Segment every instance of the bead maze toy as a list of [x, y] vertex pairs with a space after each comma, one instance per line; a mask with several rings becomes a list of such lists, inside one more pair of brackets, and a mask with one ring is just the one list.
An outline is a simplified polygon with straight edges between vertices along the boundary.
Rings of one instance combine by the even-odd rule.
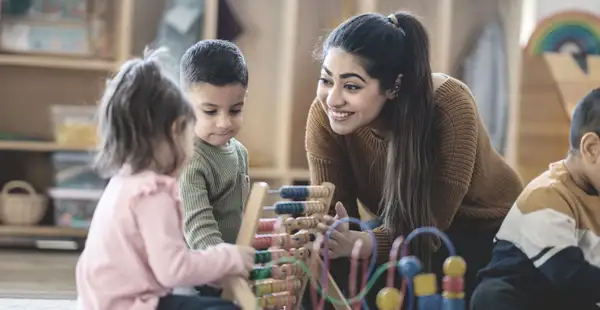
[[[352, 298], [345, 300], [352, 305], [353, 310], [361, 309], [360, 301], [379, 276], [387, 269], [388, 274], [385, 288], [379, 291], [376, 298], [377, 310], [399, 310], [403, 308], [403, 302], [408, 302], [404, 309], [413, 310], [416, 302], [417, 310], [465, 310], [464, 291], [464, 282], [463, 278], [466, 271], [466, 263], [462, 257], [457, 256], [453, 245], [447, 236], [442, 232], [434, 227], [423, 227], [414, 230], [405, 239], [398, 237], [393, 243], [388, 262], [377, 269], [369, 281], [368, 286], [364, 282], [361, 292]], [[441, 296], [437, 291], [437, 276], [432, 273], [422, 273], [421, 263], [417, 257], [408, 255], [408, 246], [411, 240], [423, 233], [435, 234], [444, 243], [450, 254], [444, 263], [443, 268], [444, 275]], [[350, 288], [351, 296], [354, 292], [355, 278], [357, 273], [358, 261], [356, 254], [361, 245], [358, 241], [353, 251], [350, 274]], [[343, 222], [355, 222], [360, 224], [360, 220], [347, 218], [338, 221], [330, 227], [326, 239], [334, 228]], [[403, 279], [403, 289], [394, 288], [394, 275], [396, 271]], [[374, 246], [371, 261], [371, 270], [375, 259], [376, 250]], [[363, 268], [363, 280], [369, 276], [371, 272]], [[397, 255], [402, 245], [402, 257], [398, 262]], [[335, 305], [339, 300], [332, 301]], [[365, 261], [362, 266], [366, 267]]]
[[[269, 309], [299, 309], [309, 275], [297, 263], [303, 264], [311, 255], [310, 244], [315, 240], [317, 233], [315, 229], [322, 216], [328, 213], [335, 188], [332, 183], [325, 183], [319, 186], [284, 186], [276, 190], [270, 190], [268, 185], [262, 181], [253, 184], [244, 213], [244, 218], [236, 241], [237, 245], [253, 246], [257, 251], [255, 257], [256, 266], [250, 275], [250, 280], [239, 277], [227, 279], [223, 287], [223, 298], [234, 301], [244, 310]], [[339, 299], [344, 298], [332, 278], [328, 275], [326, 288]], [[264, 207], [265, 201], [269, 195], [276, 195], [287, 200], [277, 202], [271, 207]], [[278, 216], [274, 218], [261, 218], [265, 211], [274, 211]], [[336, 310], [350, 310], [349, 306], [344, 302], [336, 306]]]

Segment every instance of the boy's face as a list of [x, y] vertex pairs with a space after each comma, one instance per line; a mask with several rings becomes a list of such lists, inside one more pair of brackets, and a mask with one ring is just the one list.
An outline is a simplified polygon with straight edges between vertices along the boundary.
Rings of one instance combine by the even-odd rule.
[[582, 137], [580, 145], [580, 152], [583, 158], [583, 162], [586, 176], [590, 183], [598, 193], [600, 189], [600, 138], [597, 134], [589, 132], [591, 133], [587, 133]]
[[245, 87], [238, 83], [222, 86], [217, 86], [206, 83], [199, 83], [190, 87], [187, 92], [194, 105], [194, 111], [196, 115], [196, 123], [194, 131], [197, 136], [204, 141], [216, 147], [222, 147], [227, 145], [228, 141], [238, 133], [243, 123], [242, 110], [246, 96], [247, 91]]

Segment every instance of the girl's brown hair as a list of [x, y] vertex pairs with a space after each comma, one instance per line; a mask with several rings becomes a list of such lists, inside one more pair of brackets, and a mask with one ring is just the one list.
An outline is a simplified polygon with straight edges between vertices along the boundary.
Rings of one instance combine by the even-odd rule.
[[[135, 59], [125, 62], [114, 78], [108, 82], [100, 103], [98, 116], [99, 128], [99, 148], [95, 163], [96, 170], [104, 176], [109, 177], [115, 174], [123, 165], [128, 164], [131, 168], [133, 174], [148, 169], [152, 169], [161, 174], [170, 174], [176, 171], [184, 160], [186, 155], [177, 145], [175, 135], [183, 131], [195, 121], [193, 110], [191, 105], [174, 81], [161, 70], [158, 60], [162, 50], [146, 51], [144, 59]], [[172, 160], [167, 164], [157, 161], [157, 153], [164, 144], [173, 152]]]

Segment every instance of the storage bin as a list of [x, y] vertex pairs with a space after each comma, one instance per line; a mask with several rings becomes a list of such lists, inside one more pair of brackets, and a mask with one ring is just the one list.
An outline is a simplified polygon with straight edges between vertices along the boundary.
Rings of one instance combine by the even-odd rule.
[[88, 36], [89, 29], [84, 25], [43, 25], [18, 20], [12, 21], [2, 21], [0, 26], [0, 45], [3, 51], [26, 53], [49, 54], [80, 56], [91, 56], [92, 53]]
[[[34, 188], [27, 182], [19, 180], [14, 180], [5, 184], [0, 193], [0, 217], [5, 225], [17, 225], [30, 226], [38, 224], [42, 219], [46, 212], [48, 200], [44, 195], [37, 194]], [[26, 193], [14, 193], [16, 189], [20, 189]]]
[[97, 204], [103, 192], [102, 190], [84, 190], [78, 189], [52, 188], [49, 191], [49, 195], [53, 201], [54, 205], [54, 215], [55, 225], [61, 227], [84, 228], [88, 228], [90, 224]]
[[58, 144], [81, 147], [94, 147], [97, 142], [97, 123], [95, 118], [97, 106], [71, 105], [54, 105], [52, 108], [52, 115], [55, 139]]
[[[110, 20], [108, 16], [109, 10], [108, 0], [10, 0], [2, 3], [7, 9], [0, 18], [0, 48], [5, 51], [24, 53], [65, 55], [107, 59], [113, 56], [112, 47], [110, 43]], [[23, 5], [17, 2], [30, 3]]]
[[106, 185], [108, 180], [101, 177], [93, 170], [92, 165], [94, 154], [86, 152], [57, 152], [52, 154], [52, 162], [54, 174], [54, 181], [55, 187], [77, 189], [86, 189], [103, 190]]

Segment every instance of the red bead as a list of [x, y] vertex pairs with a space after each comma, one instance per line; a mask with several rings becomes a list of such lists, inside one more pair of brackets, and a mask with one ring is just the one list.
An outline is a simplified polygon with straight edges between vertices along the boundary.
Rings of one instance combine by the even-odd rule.
[[453, 277], [445, 276], [443, 280], [443, 289], [444, 291], [453, 292], [463, 292], [464, 290], [464, 279], [461, 277]]
[[253, 246], [255, 249], [262, 250], [266, 249], [270, 247], [272, 242], [271, 237], [272, 236], [256, 236], [253, 242]]
[[258, 224], [257, 232], [262, 233], [264, 233], [273, 232], [275, 228], [275, 224], [277, 223], [277, 219], [260, 219], [259, 223]]

